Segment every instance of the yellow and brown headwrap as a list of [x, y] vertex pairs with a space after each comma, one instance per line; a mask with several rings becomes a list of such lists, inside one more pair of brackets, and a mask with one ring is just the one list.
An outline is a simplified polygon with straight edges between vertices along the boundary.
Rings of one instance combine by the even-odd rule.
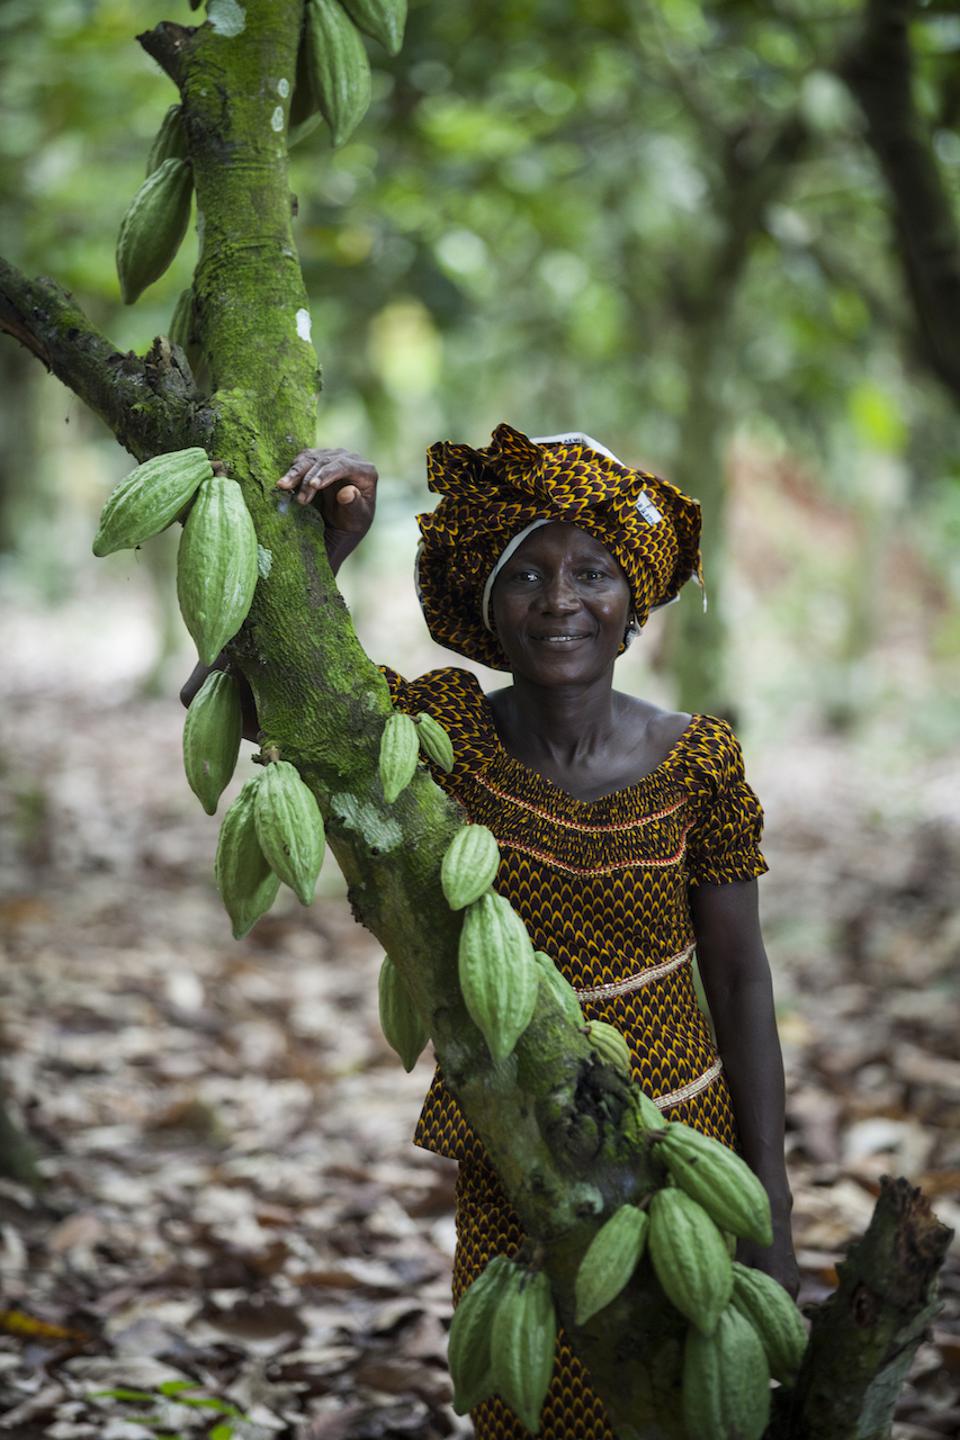
[[581, 527], [604, 545], [619, 562], [631, 589], [636, 625], [643, 626], [651, 610], [672, 600], [691, 574], [701, 579], [699, 550], [700, 505], [653, 473], [630, 469], [590, 437], [580, 434], [532, 438], [504, 423], [495, 428], [490, 446], [478, 448], [447, 441], [435, 443], [427, 451], [428, 485], [443, 497], [434, 511], [417, 516], [422, 536], [417, 563], [417, 589], [428, 629], [439, 644], [496, 669], [509, 669], [507, 658], [484, 616], [485, 587], [509, 542], [537, 522], [561, 521]]

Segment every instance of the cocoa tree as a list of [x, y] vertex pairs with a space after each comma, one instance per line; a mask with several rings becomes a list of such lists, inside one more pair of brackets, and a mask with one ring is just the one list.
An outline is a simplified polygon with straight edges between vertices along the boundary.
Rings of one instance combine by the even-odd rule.
[[[192, 289], [192, 365], [181, 347], [160, 335], [144, 357], [120, 353], [54, 281], [28, 278], [0, 261], [0, 324], [97, 412], [136, 460], [192, 447], [202, 448], [240, 487], [265, 560], [247, 619], [228, 647], [229, 661], [248, 681], [256, 701], [263, 752], [293, 763], [317, 798], [355, 916], [385, 945], [427, 1027], [449, 1086], [484, 1144], [528, 1235], [528, 1259], [547, 1273], [557, 1310], [624, 1440], [683, 1440], [677, 1399], [684, 1323], [643, 1268], [617, 1298], [586, 1324], [575, 1324], [574, 1282], [580, 1262], [599, 1225], [627, 1199], [642, 1200], [660, 1181], [636, 1093], [619, 1068], [602, 1060], [547, 986], [541, 983], [532, 1020], [507, 1060], [495, 1064], [461, 997], [456, 968], [461, 918], [447, 906], [440, 884], [440, 863], [460, 825], [459, 813], [421, 768], [392, 805], [386, 802], [378, 776], [379, 739], [391, 710], [384, 680], [357, 641], [329, 567], [320, 517], [277, 494], [273, 482], [313, 437], [319, 373], [293, 228], [286, 153], [305, 0], [250, 0], [245, 6], [211, 5], [207, 21], [193, 28], [165, 22], [137, 38], [177, 87], [196, 202], [200, 248]], [[885, 1434], [897, 1386], [888, 1382], [879, 1403], [876, 1388], [918, 1343], [948, 1233], [925, 1215], [922, 1244], [914, 1243], [919, 1208], [891, 1190], [881, 1200], [874, 1228], [916, 1256], [909, 1299], [885, 1304], [888, 1270], [854, 1265], [856, 1304], [839, 1297], [817, 1325], [831, 1325], [829, 1346], [812, 1345], [798, 1386], [782, 1395], [771, 1433], [798, 1437]], [[864, 1339], [862, 1287], [872, 1294], [869, 1356], [859, 1369], [860, 1388], [846, 1389], [843, 1424], [825, 1404], [820, 1368]], [[860, 1407], [870, 1402], [873, 1429], [858, 1428]]]

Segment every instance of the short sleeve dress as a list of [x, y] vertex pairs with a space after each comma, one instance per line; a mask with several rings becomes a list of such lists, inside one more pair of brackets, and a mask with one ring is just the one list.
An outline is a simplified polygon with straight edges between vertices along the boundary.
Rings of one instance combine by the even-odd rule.
[[[691, 969], [695, 941], [687, 888], [753, 879], [768, 869], [759, 848], [763, 817], [758, 799], [746, 781], [740, 745], [727, 722], [698, 713], [658, 767], [635, 783], [590, 802], [582, 802], [508, 754], [499, 740], [488, 701], [472, 671], [444, 667], [411, 682], [385, 669], [395, 707], [410, 714], [427, 711], [448, 730], [456, 759], [451, 774], [435, 768], [436, 781], [461, 805], [469, 821], [486, 825], [497, 838], [502, 856], [495, 887], [520, 913], [537, 948], [546, 952], [578, 992], [585, 1018], [614, 1024], [626, 1037], [633, 1059], [633, 1077], [664, 1112], [735, 1148], [735, 1124], [723, 1068], [694, 989]], [[481, 1145], [446, 1086], [438, 1066], [416, 1127], [414, 1144], [458, 1160], [457, 1243], [453, 1280], [454, 1303], [495, 1253], [514, 1254], [524, 1234]], [[604, 1409], [561, 1329], [554, 1374], [542, 1414], [540, 1436], [547, 1440], [613, 1440]], [[528, 1435], [511, 1410], [496, 1396], [472, 1412], [477, 1440]]]

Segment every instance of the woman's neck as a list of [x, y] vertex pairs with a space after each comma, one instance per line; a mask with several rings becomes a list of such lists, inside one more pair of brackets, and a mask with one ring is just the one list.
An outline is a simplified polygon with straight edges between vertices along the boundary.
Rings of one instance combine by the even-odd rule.
[[612, 688], [612, 672], [594, 681], [566, 686], [541, 686], [517, 676], [511, 688], [496, 693], [492, 699], [494, 716], [501, 739], [512, 754], [525, 760], [546, 760], [564, 765], [606, 749], [616, 732], [620, 698]]

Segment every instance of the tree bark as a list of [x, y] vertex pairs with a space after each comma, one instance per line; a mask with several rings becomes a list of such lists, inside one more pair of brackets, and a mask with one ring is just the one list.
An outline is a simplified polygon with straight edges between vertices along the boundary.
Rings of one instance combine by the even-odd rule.
[[864, 1237], [853, 1245], [839, 1269], [840, 1286], [816, 1315], [804, 1363], [794, 1390], [785, 1394], [769, 1433], [771, 1440], [884, 1440], [890, 1433], [896, 1399], [917, 1349], [938, 1310], [937, 1278], [953, 1233], [933, 1216], [926, 1198], [904, 1180], [885, 1179], [870, 1225]]
[[891, 197], [896, 246], [916, 323], [917, 350], [925, 365], [956, 399], [960, 399], [960, 229], [951, 195], [933, 149], [931, 133], [913, 97], [914, 71], [908, 25], [918, 9], [913, 0], [866, 0], [859, 34], [837, 65], [837, 72], [849, 88], [866, 120], [866, 139], [876, 155]]

